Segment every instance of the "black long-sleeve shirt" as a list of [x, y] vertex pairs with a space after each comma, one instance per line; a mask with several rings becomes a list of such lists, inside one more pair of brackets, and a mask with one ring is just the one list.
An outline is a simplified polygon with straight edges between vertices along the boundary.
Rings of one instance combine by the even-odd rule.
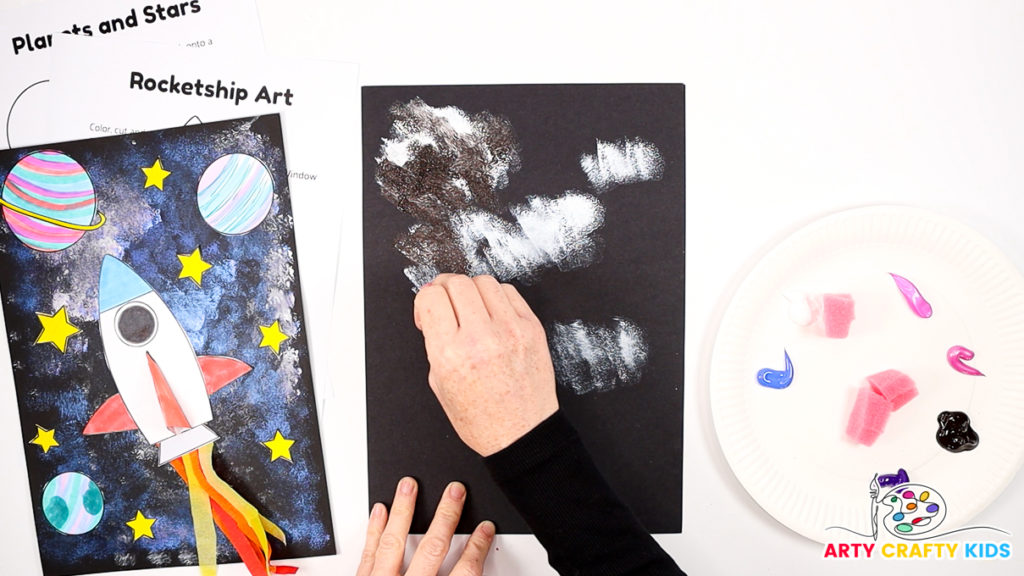
[[549, 563], [561, 576], [685, 575], [642, 526], [633, 514], [615, 494], [597, 469], [573, 426], [560, 410], [513, 444], [484, 460], [489, 472], [548, 552]]

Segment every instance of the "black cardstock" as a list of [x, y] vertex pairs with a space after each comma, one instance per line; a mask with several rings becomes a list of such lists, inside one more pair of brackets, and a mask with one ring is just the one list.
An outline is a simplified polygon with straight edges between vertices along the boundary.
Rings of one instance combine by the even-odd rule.
[[[416, 221], [383, 198], [375, 173], [383, 139], [390, 136], [392, 106], [419, 98], [432, 107], [456, 106], [471, 115], [486, 111], [510, 122], [520, 147], [521, 169], [510, 174], [508, 187], [496, 191], [501, 206], [524, 203], [527, 196], [557, 196], [571, 189], [598, 196], [605, 209], [600, 260], [591, 266], [568, 271], [548, 268], [529, 285], [514, 282], [550, 333], [552, 322], [610, 322], [615, 315], [629, 318], [644, 329], [650, 352], [639, 383], [580, 395], [559, 385], [559, 404], [574, 424], [607, 480], [649, 530], [658, 534], [682, 531], [682, 474], [685, 194], [684, 90], [682, 85], [523, 85], [503, 86], [368, 87], [363, 89], [364, 255], [369, 501], [391, 503], [398, 479], [408, 474], [418, 479], [421, 489], [412, 531], [425, 532], [444, 487], [454, 479], [466, 484], [470, 495], [458, 531], [468, 532], [483, 519], [493, 520], [501, 533], [529, 533], [529, 528], [492, 481], [480, 458], [459, 440], [427, 383], [428, 365], [421, 336], [412, 321], [413, 286], [402, 270], [411, 263], [395, 249], [395, 241]], [[637, 136], [657, 146], [665, 162], [661, 180], [626, 184], [597, 195], [579, 164], [581, 155], [596, 153], [596, 140], [611, 141]]]

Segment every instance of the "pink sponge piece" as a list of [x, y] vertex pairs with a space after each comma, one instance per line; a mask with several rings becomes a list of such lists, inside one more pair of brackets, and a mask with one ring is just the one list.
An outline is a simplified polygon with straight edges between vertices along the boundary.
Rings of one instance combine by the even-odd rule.
[[870, 386], [863, 386], [858, 390], [858, 394], [849, 418], [846, 431], [847, 436], [857, 443], [870, 446], [875, 442], [884, 430], [890, 415], [890, 402], [884, 397], [875, 392]]
[[854, 300], [850, 294], [822, 294], [821, 299], [821, 319], [826, 338], [844, 338], [848, 336], [851, 323], [855, 319], [854, 308]]
[[889, 402], [893, 411], [897, 410], [918, 395], [918, 390], [914, 381], [907, 375], [897, 370], [890, 369], [867, 377], [871, 389]]

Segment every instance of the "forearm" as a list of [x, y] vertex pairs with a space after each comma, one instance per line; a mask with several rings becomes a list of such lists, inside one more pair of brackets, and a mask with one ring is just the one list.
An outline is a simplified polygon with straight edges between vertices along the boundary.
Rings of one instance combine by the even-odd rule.
[[485, 463], [497, 483], [529, 525], [538, 539], [548, 552], [550, 564], [562, 575], [679, 575], [683, 573], [640, 524], [632, 513], [613, 492], [597, 469], [575, 430], [562, 413], [558, 411], [512, 445], [485, 459]]

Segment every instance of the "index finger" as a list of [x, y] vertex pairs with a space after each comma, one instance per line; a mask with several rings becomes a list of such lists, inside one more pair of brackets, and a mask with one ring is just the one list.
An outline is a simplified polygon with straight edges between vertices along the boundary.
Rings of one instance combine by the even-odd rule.
[[429, 341], [438, 338], [446, 338], [452, 336], [456, 333], [458, 326], [456, 315], [447, 291], [442, 285], [432, 284], [420, 289], [414, 301], [414, 320], [417, 327], [422, 331], [425, 339]]
[[396, 574], [400, 571], [404, 558], [406, 540], [412, 520], [416, 500], [417, 484], [411, 477], [405, 477], [399, 483], [392, 505], [390, 514], [385, 527], [380, 536], [374, 562], [374, 570], [386, 574]]
[[439, 285], [447, 291], [451, 305], [454, 311], [459, 328], [477, 325], [490, 321], [490, 316], [475, 282], [466, 275], [442, 274], [435, 279], [433, 285]]
[[451, 540], [457, 527], [463, 508], [466, 496], [465, 486], [457, 482], [452, 482], [447, 487], [436, 510], [435, 515], [417, 549], [409, 566], [406, 576], [436, 576], [448, 552]]

